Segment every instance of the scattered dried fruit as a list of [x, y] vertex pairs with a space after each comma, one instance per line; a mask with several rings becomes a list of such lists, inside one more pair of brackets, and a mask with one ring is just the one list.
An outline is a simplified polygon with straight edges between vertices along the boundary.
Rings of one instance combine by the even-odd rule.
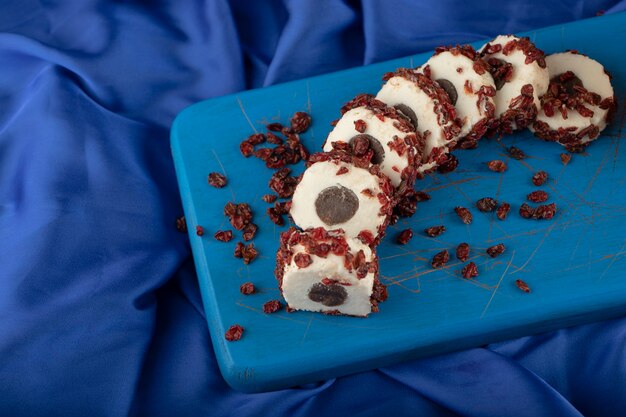
[[539, 203], [544, 202], [548, 200], [548, 193], [542, 190], [538, 190], [530, 193], [527, 196], [528, 201], [536, 203]]
[[216, 172], [213, 172], [208, 175], [208, 183], [212, 186], [218, 188], [222, 188], [227, 184], [227, 180], [225, 176]]
[[203, 236], [204, 232], [204, 230], [202, 226], [196, 226], [196, 234], [199, 236]]
[[505, 220], [510, 210], [510, 204], [506, 203], [507, 202], [502, 202], [500, 206], [498, 208], [496, 212], [496, 215], [499, 220]]
[[500, 160], [493, 160], [489, 162], [488, 161], [487, 165], [490, 170], [496, 172], [501, 173], [507, 170], [507, 164]]
[[236, 341], [240, 340], [244, 331], [244, 329], [241, 325], [237, 324], [230, 326], [228, 330], [225, 333], [225, 339], [228, 341]]
[[245, 246], [242, 242], [238, 242], [235, 247], [234, 252], [234, 257], [237, 258], [242, 258], [243, 256], [243, 252], [245, 248]]
[[525, 153], [520, 149], [512, 146], [508, 148], [508, 152], [510, 156], [514, 159], [519, 160], [525, 159], [527, 157]]
[[246, 282], [240, 286], [240, 292], [244, 295], [250, 295], [254, 293], [255, 293], [256, 290], [254, 284], [250, 282]]
[[232, 226], [237, 230], [242, 230], [247, 224], [251, 222], [252, 218], [252, 211], [250, 207], [247, 203], [242, 203], [238, 204], [236, 203], [228, 202], [224, 208], [224, 215], [228, 217]]
[[434, 255], [431, 264], [433, 268], [439, 268], [445, 266], [449, 259], [449, 254], [447, 250], [443, 250]]
[[454, 209], [456, 213], [462, 221], [463, 223], [467, 224], [471, 224], [473, 220], [473, 217], [471, 213], [468, 209], [464, 207], [459, 206]]
[[397, 243], [402, 244], [400, 245], [405, 245], [410, 241], [413, 236], [413, 230], [409, 228], [404, 230], [398, 235], [396, 239]]
[[505, 251], [505, 245], [501, 243], [490, 247], [486, 249], [487, 254], [492, 258], [494, 258], [500, 255]]
[[571, 154], [565, 153], [561, 153], [560, 156], [561, 162], [562, 160], [563, 165], [567, 165], [570, 162], [571, 158]]
[[222, 242], [228, 242], [233, 239], [233, 234], [231, 230], [224, 231], [218, 230], [214, 235], [215, 239]]
[[289, 168], [283, 168], [274, 173], [270, 179], [269, 184], [269, 188], [278, 194], [279, 197], [284, 198], [288, 198], [292, 196], [298, 183], [298, 178], [289, 175], [291, 171]]
[[455, 155], [451, 154], [446, 154], [446, 158], [444, 162], [440, 164], [437, 168], [437, 171], [442, 174], [444, 174], [452, 172], [457, 168], [459, 163], [458, 159]]
[[527, 283], [520, 279], [516, 279], [515, 283], [518, 288], [526, 293], [530, 293], [531, 291], [530, 287], [527, 284]]
[[469, 262], [461, 271], [463, 278], [467, 279], [471, 279], [477, 277], [478, 275], [478, 270], [477, 265], [473, 262]]
[[244, 241], [248, 241], [253, 240], [255, 236], [258, 229], [257, 225], [253, 223], [249, 223], [244, 227], [243, 232], [243, 237]]
[[299, 253], [294, 256], [294, 261], [297, 267], [301, 269], [307, 267], [313, 262], [311, 256], [305, 253]]
[[263, 201], [267, 203], [274, 203], [277, 199], [278, 198], [277, 195], [273, 194], [265, 194], [262, 198]]
[[425, 233], [430, 237], [436, 237], [440, 235], [445, 232], [445, 226], [441, 225], [440, 226], [436, 226], [430, 227], [424, 230]]
[[253, 243], [248, 244], [244, 246], [244, 247], [241, 252], [242, 258], [245, 265], [247, 265], [253, 261], [258, 255], [258, 252]]
[[178, 232], [185, 233], [187, 232], [187, 226], [185, 216], [181, 216], [181, 217], [176, 219], [175, 225]]
[[539, 171], [533, 175], [532, 180], [533, 184], [536, 186], [540, 186], [544, 184], [547, 180], [548, 178], [548, 174], [544, 171]]
[[271, 300], [263, 304], [263, 309], [264, 313], [269, 314], [274, 313], [282, 309], [282, 303], [278, 300]]
[[460, 261], [465, 262], [469, 257], [470, 247], [468, 243], [460, 243], [457, 247], [456, 252], [456, 256]]
[[311, 116], [305, 112], [296, 112], [292, 117], [290, 122], [292, 131], [297, 134], [305, 132], [309, 127], [311, 123]]
[[491, 212], [496, 209], [498, 202], [492, 198], [488, 197], [484, 197], [486, 198], [482, 198], [477, 201], [476, 206], [481, 212]]

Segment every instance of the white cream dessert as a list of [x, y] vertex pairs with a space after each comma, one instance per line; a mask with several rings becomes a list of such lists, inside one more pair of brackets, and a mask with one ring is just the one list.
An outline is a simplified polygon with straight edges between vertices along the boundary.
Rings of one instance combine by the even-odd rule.
[[536, 120], [530, 128], [536, 136], [548, 141], [555, 141], [573, 151], [580, 151], [590, 142], [596, 139], [607, 124], [607, 121], [615, 107], [616, 102], [609, 74], [600, 63], [574, 50], [550, 55], [545, 58], [549, 72], [550, 84], [547, 92], [541, 99], [541, 107]]
[[277, 255], [276, 274], [282, 294], [290, 309], [311, 311], [364, 317], [373, 311], [378, 311], [378, 302], [384, 301], [387, 296], [386, 289], [378, 279], [378, 259], [374, 250], [357, 240], [346, 237], [342, 230], [327, 230], [320, 228], [298, 231], [293, 227], [281, 234], [280, 246]]
[[415, 179], [417, 167], [421, 164], [421, 154], [424, 144], [420, 134], [416, 133], [412, 123], [394, 108], [386, 105], [370, 95], [362, 94], [342, 107], [342, 116], [328, 136], [322, 150], [327, 152], [333, 150], [336, 142], [348, 143], [354, 152], [355, 139], [360, 137], [368, 140], [373, 153], [371, 163], [379, 165], [382, 172], [390, 179], [393, 186], [398, 187], [403, 180], [412, 188]]
[[378, 93], [376, 98], [404, 113], [411, 120], [417, 131], [424, 136], [425, 146], [422, 156], [422, 164], [418, 169], [418, 174], [422, 174], [432, 171], [455, 146], [460, 130], [460, 122], [456, 116], [456, 112], [446, 91], [425, 75], [406, 68], [400, 68], [394, 72], [385, 74], [383, 78], [386, 82]]
[[303, 229], [322, 227], [329, 229], [342, 228], [349, 238], [358, 238], [370, 245], [378, 242], [383, 236], [391, 214], [393, 188], [387, 177], [380, 173], [379, 167], [375, 165], [368, 168], [369, 163], [344, 152], [332, 152], [312, 154], [309, 160], [310, 165], [305, 171], [294, 192], [290, 214], [297, 226]]
[[461, 46], [437, 48], [434, 55], [422, 66], [415, 71], [423, 73], [436, 82], [445, 90], [456, 110], [456, 116], [461, 122], [461, 128], [457, 142], [459, 147], [466, 148], [475, 148], [478, 141], [486, 132], [494, 116], [495, 107], [494, 100], [496, 93], [495, 84], [488, 70], [487, 66], [474, 49], [468, 45]]
[[520, 130], [530, 125], [536, 117], [540, 105], [539, 98], [547, 91], [549, 80], [544, 53], [533, 44], [527, 37], [519, 38], [512, 35], [500, 35], [483, 46], [480, 50], [481, 55], [490, 67], [490, 71], [496, 85], [495, 107], [495, 123], [492, 128], [502, 133], [511, 133], [515, 130]]

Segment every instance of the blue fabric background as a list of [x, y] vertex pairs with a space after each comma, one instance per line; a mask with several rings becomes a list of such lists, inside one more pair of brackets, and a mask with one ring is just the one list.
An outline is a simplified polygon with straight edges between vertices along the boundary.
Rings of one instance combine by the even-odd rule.
[[272, 393], [244, 394], [230, 390], [219, 374], [207, 331], [186, 236], [176, 232], [172, 221], [182, 213], [169, 147], [169, 127], [176, 114], [190, 104], [206, 98], [430, 50], [439, 45], [467, 41], [590, 17], [600, 10], [611, 12], [626, 10], [626, 0], [496, 2], [333, 0], [61, 1], [14, 0], [0, 2], [0, 416], [173, 416], [283, 415], [298, 416], [347, 415], [496, 416], [626, 416], [626, 318], [516, 340]]

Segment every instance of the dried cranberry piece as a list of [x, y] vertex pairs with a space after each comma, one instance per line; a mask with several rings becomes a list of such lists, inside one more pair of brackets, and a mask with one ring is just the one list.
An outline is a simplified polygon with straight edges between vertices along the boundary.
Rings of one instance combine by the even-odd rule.
[[267, 134], [267, 142], [276, 145], [282, 145], [283, 143], [283, 139], [273, 133], [269, 132]]
[[413, 236], [413, 231], [409, 228], [408, 228], [399, 233], [399, 234], [396, 239], [397, 243], [402, 244], [400, 245], [405, 245], [410, 241]]
[[196, 226], [196, 234], [199, 236], [203, 236], [204, 232], [204, 230], [202, 226]]
[[228, 217], [231, 224], [236, 230], [242, 230], [247, 224], [251, 222], [252, 218], [252, 211], [250, 207], [247, 203], [242, 203], [238, 204], [229, 202], [224, 206], [224, 215]]
[[269, 314], [274, 313], [282, 309], [283, 305], [282, 304], [279, 300], [271, 300], [263, 304], [263, 309], [264, 313]]
[[219, 230], [214, 234], [214, 238], [219, 241], [224, 242], [228, 242], [233, 239], [233, 234], [231, 230], [223, 231]]
[[487, 254], [492, 258], [494, 258], [498, 256], [504, 252], [505, 248], [504, 244], [501, 243], [490, 247], [486, 249]]
[[279, 226], [283, 226], [284, 224], [284, 220], [282, 216], [282, 215], [277, 212], [276, 208], [272, 207], [271, 207], [267, 209], [267, 213], [271, 221], [275, 224]]
[[539, 186], [543, 185], [546, 181], [548, 177], [548, 174], [544, 171], [538, 171], [533, 175], [532, 180], [532, 181], [535, 186]]
[[481, 212], [491, 212], [496, 209], [498, 203], [495, 199], [488, 197], [484, 197], [486, 198], [482, 198], [477, 201], [476, 206]]
[[571, 154], [563, 153], [561, 153], [560, 156], [561, 162], [562, 160], [563, 165], [567, 165], [570, 162], [571, 158]]
[[474, 278], [478, 276], [478, 270], [477, 266], [474, 262], [470, 262], [462, 269], [461, 273], [464, 279], [470, 279]]
[[214, 172], [213, 172], [208, 175], [208, 183], [212, 186], [218, 188], [223, 188], [227, 183], [226, 177], [224, 175]]
[[532, 202], [537, 203], [539, 203], [544, 202], [548, 200], [548, 193], [542, 190], [538, 190], [532, 192], [527, 195], [527, 199]]
[[415, 196], [418, 202], [427, 201], [431, 199], [430, 195], [427, 193], [423, 191], [417, 191], [415, 194]]
[[531, 207], [528, 204], [524, 203], [520, 206], [519, 212], [520, 216], [527, 219], [532, 218], [534, 217], [535, 213], [535, 209]]
[[263, 201], [267, 203], [272, 203], [276, 201], [277, 200], [277, 196], [274, 194], [265, 194], [262, 198]]
[[266, 129], [269, 131], [278, 132], [282, 132], [284, 128], [284, 127], [281, 123], [275, 122], [267, 125], [266, 124]]
[[507, 170], [507, 164], [500, 160], [494, 160], [487, 163], [488, 168], [492, 171], [496, 172], [501, 173]]
[[553, 218], [556, 212], [556, 205], [555, 203], [551, 203], [547, 205], [541, 205], [537, 207], [534, 213], [533, 218], [536, 219], [544, 219], [548, 220]]
[[364, 120], [360, 119], [354, 122], [356, 132], [363, 133], [365, 132], [367, 128], [367, 124]]
[[445, 232], [445, 226], [441, 225], [440, 226], [436, 226], [430, 227], [424, 230], [427, 236], [432, 237], [436, 237], [440, 235]]
[[249, 157], [254, 154], [254, 146], [247, 140], [245, 140], [240, 143], [240, 151], [244, 157], [248, 158]]
[[245, 248], [245, 246], [242, 242], [238, 242], [235, 247], [234, 252], [234, 257], [237, 258], [242, 258], [243, 256], [243, 252]]
[[297, 134], [305, 132], [309, 127], [311, 123], [311, 116], [304, 112], [296, 112], [292, 117], [290, 122], [292, 131]]
[[434, 268], [439, 268], [445, 266], [449, 259], [449, 255], [448, 250], [443, 250], [434, 255], [434, 256], [431, 262], [431, 266]]
[[451, 154], [446, 154], [446, 158], [444, 162], [437, 167], [438, 172], [442, 174], [444, 174], [452, 172], [458, 167], [458, 158], [455, 156]]
[[525, 153], [520, 149], [512, 146], [508, 148], [508, 152], [511, 157], [517, 160], [521, 160], [526, 158], [527, 157]]
[[312, 259], [309, 254], [303, 253], [299, 253], [294, 256], [294, 261], [297, 267], [301, 269], [307, 267], [313, 263]]
[[469, 257], [470, 248], [469, 244], [465, 243], [461, 243], [457, 246], [456, 251], [456, 256], [460, 261], [465, 262]]
[[254, 284], [250, 282], [246, 282], [240, 286], [240, 292], [244, 295], [249, 295], [254, 294], [256, 290]]
[[244, 241], [248, 241], [253, 240], [255, 236], [258, 229], [257, 225], [253, 223], [249, 223], [244, 227], [243, 232], [243, 237]]
[[237, 324], [230, 326], [228, 330], [225, 333], [225, 339], [228, 341], [236, 341], [240, 340], [243, 334], [244, 330], [244, 329], [241, 325]]
[[298, 183], [298, 178], [289, 175], [291, 171], [289, 168], [283, 168], [274, 173], [270, 179], [269, 184], [269, 188], [278, 194], [279, 197], [284, 198], [288, 198], [292, 196]]
[[459, 217], [462, 221], [463, 223], [467, 224], [471, 224], [473, 220], [473, 217], [471, 213], [468, 209], [464, 207], [459, 206], [454, 208], [454, 210]]
[[505, 220], [510, 210], [510, 204], [506, 203], [507, 202], [502, 202], [500, 206], [498, 208], [496, 212], [496, 215], [499, 220]]
[[250, 263], [258, 256], [258, 250], [253, 246], [255, 245], [251, 243], [247, 245], [245, 245], [245, 246], [241, 252], [244, 264], [248, 265]]
[[526, 293], [530, 293], [531, 291], [531, 290], [527, 283], [520, 279], [517, 279], [515, 282], [516, 286], [521, 290]]
[[187, 226], [185, 216], [181, 216], [181, 217], [176, 219], [175, 225], [177, 230], [182, 233], [186, 233], [187, 231]]
[[258, 133], [257, 134], [253, 134], [249, 136], [246, 140], [251, 144], [254, 145], [258, 145], [263, 143], [266, 141], [266, 137], [264, 134]]

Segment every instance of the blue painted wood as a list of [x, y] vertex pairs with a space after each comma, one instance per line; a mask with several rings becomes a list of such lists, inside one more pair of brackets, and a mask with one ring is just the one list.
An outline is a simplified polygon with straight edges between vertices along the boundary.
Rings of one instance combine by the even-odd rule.
[[[255, 158], [243, 159], [237, 145], [244, 138], [273, 120], [285, 123], [294, 111], [310, 111], [314, 120], [311, 130], [302, 136], [310, 150], [319, 149], [341, 105], [360, 92], [377, 93], [382, 73], [400, 66], [418, 65], [428, 59], [428, 53], [201, 102], [183, 110], [172, 127], [172, 149], [208, 324], [221, 371], [231, 387], [248, 392], [271, 390], [375, 368], [407, 360], [626, 314], [626, 246], [624, 222], [626, 211], [626, 162], [622, 146], [626, 84], [626, 14], [621, 13], [527, 33], [547, 53], [574, 48], [600, 61], [611, 71], [620, 107], [612, 124], [584, 155], [575, 155], [566, 167], [560, 161], [561, 146], [536, 140], [527, 131], [495, 140], [483, 140], [478, 150], [456, 152], [461, 164], [455, 173], [430, 176], [415, 187], [430, 192], [432, 200], [419, 204], [417, 215], [392, 227], [379, 249], [381, 278], [389, 287], [389, 300], [367, 319], [327, 316], [306, 312], [263, 314], [262, 303], [280, 297], [272, 270], [280, 231], [264, 214], [268, 205], [261, 200], [272, 172]], [[261, 257], [248, 266], [232, 256], [236, 240], [221, 244], [211, 237], [216, 230], [231, 228], [221, 211], [227, 201], [250, 202], [260, 229], [255, 241]], [[531, 183], [531, 175], [539, 169], [549, 172], [550, 180], [544, 188], [558, 207], [558, 213], [552, 221], [522, 220], [517, 212], [527, 193], [537, 189]], [[429, 259], [442, 248], [453, 252], [459, 242], [471, 244], [471, 260], [477, 263], [481, 275], [475, 280], [462, 280], [459, 272], [463, 265], [453, 257], [445, 269], [432, 270]], [[474, 221], [470, 226], [462, 224], [452, 210], [457, 205], [471, 207], [476, 200], [487, 195], [512, 204], [512, 210], [506, 222], [473, 209]], [[225, 172], [230, 182], [225, 189], [216, 189], [206, 184], [208, 172]], [[241, 342], [225, 342], [224, 330], [236, 322], [247, 329]], [[393, 244], [394, 235], [407, 226], [418, 232], [407, 246]], [[510, 167], [504, 175], [488, 171], [484, 162], [503, 158]], [[510, 160], [503, 149], [515, 144], [531, 157], [523, 161]], [[427, 238], [421, 232], [424, 228], [443, 223], [448, 230], [438, 238]], [[493, 260], [484, 253], [486, 247], [502, 242], [508, 248], [502, 256]], [[260, 292], [250, 296], [240, 295], [238, 288], [245, 281], [253, 281]], [[521, 278], [533, 289], [531, 294], [522, 293], [514, 283]], [[204, 237], [195, 236], [195, 224], [208, 230]]]

